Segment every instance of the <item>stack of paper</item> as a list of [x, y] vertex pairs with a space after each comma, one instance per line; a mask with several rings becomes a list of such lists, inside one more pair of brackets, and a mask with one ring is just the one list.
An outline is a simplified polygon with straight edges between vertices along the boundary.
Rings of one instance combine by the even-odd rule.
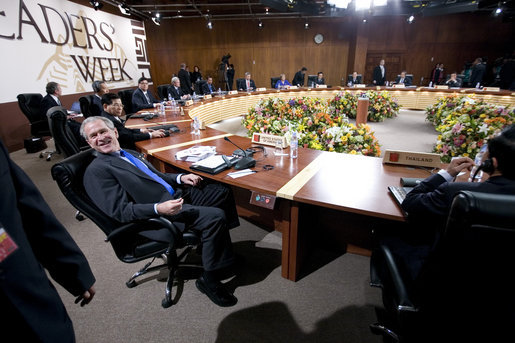
[[190, 162], [196, 162], [204, 159], [208, 157], [216, 154], [216, 146], [196, 146], [188, 149], [182, 150], [176, 153], [175, 158], [178, 160]]

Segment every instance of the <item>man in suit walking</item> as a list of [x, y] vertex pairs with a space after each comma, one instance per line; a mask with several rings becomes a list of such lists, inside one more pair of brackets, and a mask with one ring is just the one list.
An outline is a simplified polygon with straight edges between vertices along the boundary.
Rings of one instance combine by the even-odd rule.
[[154, 108], [160, 105], [160, 102], [153, 97], [152, 93], [148, 91], [149, 85], [148, 79], [145, 77], [141, 77], [138, 81], [138, 88], [133, 92], [132, 99], [132, 108], [134, 112], [137, 112], [144, 109]]
[[66, 229], [57, 219], [32, 181], [10, 158], [2, 142], [0, 142], [0, 215], [0, 306], [2, 313], [3, 341], [13, 340], [23, 342], [76, 342], [73, 325], [59, 294], [47, 275], [45, 268], [54, 280], [77, 298], [75, 302], [83, 306], [89, 303], [95, 295], [94, 283], [95, 279], [86, 258]]
[[486, 65], [482, 63], [482, 59], [477, 57], [473, 64], [470, 80], [469, 82], [471, 87], [476, 87], [482, 83], [484, 75], [486, 71]]
[[307, 70], [307, 68], [306, 67], [302, 67], [298, 72], [296, 72], [292, 81], [292, 85], [295, 86], [303, 87], [304, 86], [305, 78], [305, 74]]
[[140, 129], [130, 129], [125, 127], [124, 122], [121, 118], [123, 111], [123, 105], [119, 96], [114, 93], [108, 93], [103, 95], [102, 100], [103, 111], [101, 112], [101, 116], [106, 118], [112, 121], [117, 130], [119, 137], [120, 145], [125, 148], [134, 149], [135, 147], [135, 142], [155, 138], [160, 138], [165, 136], [164, 130]]
[[193, 89], [190, 74], [186, 69], [186, 63], [182, 63], [180, 66], [180, 71], [179, 69], [178, 75], [183, 93], [188, 95], [193, 93]]
[[[83, 123], [80, 131], [90, 146], [98, 152], [97, 156], [87, 168], [84, 177], [84, 186], [91, 199], [109, 216], [121, 222], [127, 222], [159, 216], [166, 216], [182, 231], [187, 229], [200, 232], [202, 244], [202, 257], [204, 272], [196, 282], [197, 288], [219, 306], [234, 306], [237, 302], [236, 297], [228, 291], [220, 281], [222, 277], [235, 262], [229, 230], [239, 225], [239, 222], [231, 189], [217, 183], [206, 183], [200, 176], [192, 174], [165, 174], [158, 171], [135, 152], [121, 150], [117, 139], [118, 133], [110, 121], [102, 117], [89, 117]], [[188, 196], [183, 191], [184, 185], [190, 186]]]
[[62, 90], [59, 84], [55, 82], [48, 82], [46, 86], [46, 95], [44, 96], [40, 105], [40, 116], [42, 120], [47, 120], [47, 111], [51, 108], [55, 106], [62, 106], [61, 102], [59, 98], [62, 94]]
[[373, 84], [377, 86], [382, 86], [385, 84], [386, 78], [385, 60], [381, 58], [379, 65], [374, 68], [373, 73]]

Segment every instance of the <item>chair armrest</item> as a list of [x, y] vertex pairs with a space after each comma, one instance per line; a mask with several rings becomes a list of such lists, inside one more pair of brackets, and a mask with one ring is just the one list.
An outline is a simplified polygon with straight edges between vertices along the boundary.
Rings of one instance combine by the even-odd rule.
[[137, 221], [129, 223], [117, 228], [110, 233], [105, 239], [106, 243], [107, 242], [121, 234], [125, 234], [131, 231], [136, 232], [146, 231], [150, 230], [167, 229], [171, 232], [174, 237], [181, 237], [181, 233], [173, 223], [167, 219], [163, 217], [154, 217], [156, 218], [151, 218], [146, 221]]
[[394, 293], [397, 299], [397, 309], [400, 311], [406, 311], [417, 312], [418, 308], [414, 304], [410, 298], [404, 280], [391, 251], [387, 246], [383, 245], [379, 248], [384, 257], [386, 266], [387, 266], [391, 279]]

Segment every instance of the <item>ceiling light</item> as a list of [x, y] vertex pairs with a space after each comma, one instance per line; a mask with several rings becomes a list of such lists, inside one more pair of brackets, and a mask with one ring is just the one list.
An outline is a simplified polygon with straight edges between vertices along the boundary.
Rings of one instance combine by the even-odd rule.
[[93, 6], [93, 8], [96, 10], [100, 10], [103, 6], [103, 4], [98, 1], [94, 1], [92, 0], [88, 2]]
[[308, 22], [306, 21], [304, 25], [304, 27], [306, 30], [310, 28], [310, 26]]
[[182, 16], [180, 11], [181, 10], [177, 11], [177, 16], [178, 18], [182, 18]]
[[409, 17], [408, 17], [407, 21], [410, 25], [414, 20], [415, 19], [413, 15], [412, 15]]
[[259, 28], [263, 28], [263, 24], [261, 20], [259, 20], [258, 25]]
[[212, 29], [213, 26], [211, 21], [209, 20], [208, 19], [207, 26], [208, 29]]
[[367, 19], [365, 17], [362, 21], [363, 23], [367, 23]]
[[502, 14], [502, 9], [501, 7], [497, 7], [495, 10], [494, 15], [496, 15], [496, 16], [500, 14], [501, 12]]
[[131, 14], [130, 11], [129, 7], [124, 3], [120, 3], [118, 6], [121, 13], [125, 15], [129, 15]]
[[158, 13], [156, 13], [155, 16], [152, 17], [152, 20], [154, 23], [155, 24], [159, 26], [160, 26], [160, 14]]
[[265, 15], [268, 15], [269, 13], [269, 9], [267, 6], [265, 9]]

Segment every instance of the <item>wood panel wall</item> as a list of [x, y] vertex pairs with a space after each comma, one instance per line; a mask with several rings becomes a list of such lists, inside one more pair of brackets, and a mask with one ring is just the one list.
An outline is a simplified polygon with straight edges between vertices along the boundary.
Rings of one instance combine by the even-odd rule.
[[[503, 23], [498, 19], [485, 14], [474, 13], [470, 14], [459, 14], [416, 19], [413, 24], [407, 24], [405, 17], [370, 17], [365, 25], [360, 18], [349, 16], [341, 18], [309, 18], [310, 29], [304, 29], [305, 19], [263, 20], [264, 28], [258, 29], [258, 20], [213, 21], [213, 30], [206, 29], [206, 19], [163, 20], [159, 27], [146, 20], [147, 46], [155, 85], [169, 83], [172, 75], [177, 73], [181, 62], [187, 63], [192, 70], [194, 65], [199, 65], [203, 74], [217, 76], [217, 70], [221, 57], [229, 52], [232, 56], [229, 62], [235, 65], [235, 78], [242, 77], [245, 71], [250, 71], [258, 87], [270, 87], [270, 77], [285, 73], [290, 82], [296, 70], [305, 65], [308, 69], [308, 74], [315, 74], [319, 71], [325, 72], [326, 82], [334, 86], [340, 85], [341, 79], [354, 70], [363, 74], [366, 82], [371, 81], [371, 75], [367, 75], [367, 56], [393, 56], [400, 61], [398, 71], [386, 68], [392, 76], [404, 69], [413, 74], [415, 83], [420, 84], [420, 78], [424, 77], [426, 81], [437, 61], [444, 63], [446, 72], [463, 70], [464, 61], [471, 61], [478, 56], [487, 57], [490, 61], [514, 51], [515, 37], [514, 23]], [[16, 102], [0, 104], [0, 136], [10, 151], [20, 149], [23, 145], [23, 139], [29, 135], [29, 124], [19, 109]], [[314, 43], [313, 38], [316, 33], [323, 33], [325, 40], [320, 46]], [[76, 95], [64, 96], [63, 103], [69, 105], [80, 97]], [[118, 9], [106, 4], [105, 10], [118, 15]], [[89, 6], [87, 0], [71, 0], [84, 5]]]

